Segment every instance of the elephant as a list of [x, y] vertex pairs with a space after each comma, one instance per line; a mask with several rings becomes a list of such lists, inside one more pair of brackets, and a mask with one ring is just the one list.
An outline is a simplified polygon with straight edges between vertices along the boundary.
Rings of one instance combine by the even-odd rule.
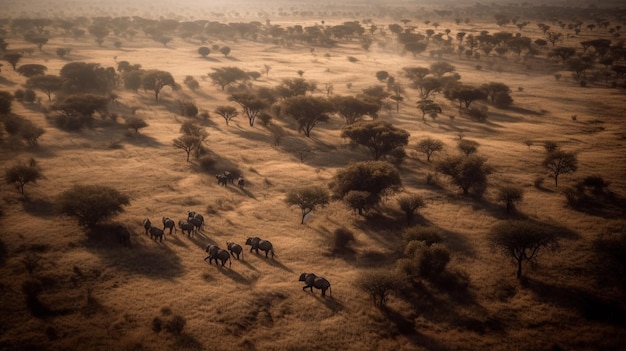
[[329, 281], [322, 277], [319, 277], [312, 273], [302, 273], [299, 278], [299, 281], [303, 281], [306, 285], [301, 289], [304, 290], [310, 287], [310, 291], [313, 292], [313, 286], [317, 289], [321, 289], [322, 293], [322, 297], [325, 297], [326, 290], [329, 290], [331, 297], [332, 295], [332, 289]]
[[225, 266], [225, 262], [228, 261], [229, 263], [229, 268], [231, 267], [232, 263], [231, 257], [228, 251], [222, 249], [215, 245], [208, 245], [205, 251], [210, 255], [204, 258], [205, 262], [209, 258], [209, 264], [212, 264], [212, 260], [215, 260], [217, 266], [218, 262], [218, 258], [220, 260], [223, 267]]
[[245, 245], [250, 245], [251, 247], [250, 251], [251, 253], [254, 249], [258, 255], [258, 253], [259, 249], [265, 252], [265, 257], [267, 258], [268, 257], [268, 253], [271, 252], [272, 258], [274, 258], [274, 252], [272, 243], [269, 241], [261, 239], [258, 237], [248, 237], [246, 241]]
[[172, 233], [172, 231], [173, 229], [175, 234], [176, 230], [175, 221], [167, 217], [163, 217], [162, 220], [164, 226], [163, 230], [166, 230], [164, 229], [169, 228], [169, 232], [170, 236]]
[[241, 255], [241, 259], [243, 259], [243, 249], [241, 245], [231, 242], [227, 241], [226, 244], [227, 244], [227, 248], [230, 252], [231, 256], [235, 256], [236, 254], [236, 257], [239, 261], [240, 257], [240, 253]]
[[224, 171], [223, 173], [226, 178], [226, 179], [229, 183], [234, 184], [234, 180], [238, 177], [233, 173], [229, 171]]
[[186, 230], [188, 236], [192, 236], [195, 230], [195, 226], [191, 223], [180, 220], [178, 223], [179, 228], [180, 228], [182, 233], [184, 234]]
[[118, 240], [122, 245], [130, 247], [131, 245], [130, 239], [131, 235], [130, 231], [124, 226], [120, 225], [117, 225], [115, 229], [115, 233]]
[[245, 184], [245, 181], [243, 177], [239, 177], [237, 181], [237, 184], [240, 189], [243, 189]]
[[187, 222], [193, 224], [196, 228], [197, 230], [201, 230], [203, 225], [204, 225], [204, 217], [200, 214], [193, 211], [189, 211], [188, 214]]
[[150, 227], [149, 229], [150, 237], [155, 240], [159, 239], [162, 242], [165, 235], [164, 231], [162, 229], [154, 227]]
[[228, 180], [228, 179], [225, 175], [221, 174], [217, 174], [216, 176], [217, 182], [218, 180], [218, 185], [227, 186]]
[[145, 230], [145, 234], [148, 235], [149, 229], [152, 227], [151, 222], [149, 219], [150, 218], [145, 218], [142, 223]]

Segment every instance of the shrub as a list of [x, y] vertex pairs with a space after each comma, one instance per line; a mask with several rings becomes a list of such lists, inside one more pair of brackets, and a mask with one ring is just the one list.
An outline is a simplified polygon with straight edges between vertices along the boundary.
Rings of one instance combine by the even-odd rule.
[[23, 101], [24, 99], [24, 95], [25, 93], [23, 89], [17, 89], [14, 93], [14, 98], [19, 102]]
[[175, 315], [165, 321], [164, 328], [167, 331], [175, 335], [181, 335], [184, 328], [186, 324], [186, 319], [183, 317], [179, 315]]
[[26, 89], [24, 92], [24, 96], [23, 98], [25, 102], [31, 103], [35, 101], [36, 99], [36, 93], [31, 89]]
[[406, 229], [402, 234], [403, 238], [406, 243], [413, 241], [420, 241], [424, 242], [428, 246], [442, 242], [441, 232], [439, 229], [432, 227], [414, 226]]
[[389, 297], [390, 293], [399, 289], [402, 285], [402, 281], [400, 277], [392, 271], [384, 269], [379, 269], [375, 270], [362, 272], [360, 276], [357, 279], [356, 286], [370, 295], [375, 306], [379, 308], [384, 308]]

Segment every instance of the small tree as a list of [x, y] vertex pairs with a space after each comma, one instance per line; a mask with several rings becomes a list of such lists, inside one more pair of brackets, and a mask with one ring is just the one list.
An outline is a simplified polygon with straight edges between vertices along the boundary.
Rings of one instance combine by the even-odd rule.
[[398, 171], [393, 165], [385, 161], [367, 161], [365, 162], [356, 162], [348, 165], [344, 168], [339, 170], [329, 185], [330, 188], [336, 197], [342, 199], [350, 204], [352, 208], [359, 211], [360, 215], [365, 208], [378, 204], [383, 197], [394, 192], [401, 186], [401, 182]]
[[229, 123], [233, 118], [237, 117], [238, 113], [236, 109], [234, 107], [230, 106], [219, 106], [215, 109], [215, 113], [223, 117], [227, 125], [229, 125]]
[[25, 199], [26, 197], [24, 190], [25, 185], [29, 183], [36, 183], [40, 179], [44, 178], [40, 168], [37, 163], [35, 159], [31, 159], [27, 164], [17, 164], [5, 170], [5, 181], [9, 184], [13, 184], [22, 195]]
[[357, 279], [356, 285], [362, 290], [369, 294], [375, 306], [382, 309], [385, 307], [390, 293], [398, 289], [401, 285], [401, 280], [398, 275], [391, 271], [383, 269], [376, 270], [363, 272]]
[[431, 156], [436, 152], [443, 150], [444, 143], [440, 140], [428, 137], [418, 142], [416, 149], [426, 154], [428, 163], [431, 161]]
[[187, 156], [185, 161], [189, 162], [190, 153], [194, 150], [200, 147], [201, 140], [198, 136], [190, 135], [184, 135], [180, 137], [173, 140], [173, 145], [174, 147], [185, 151]]
[[486, 159], [482, 157], [474, 155], [466, 157], [449, 157], [437, 164], [436, 169], [440, 172], [451, 177], [453, 183], [463, 190], [463, 195], [468, 195], [471, 189], [478, 195], [482, 195], [487, 185], [487, 175], [492, 174], [492, 168], [486, 164]]
[[418, 209], [425, 206], [425, 202], [421, 196], [414, 194], [410, 195], [404, 195], [398, 198], [397, 201], [399, 205], [401, 210], [404, 212], [408, 227], [410, 226], [415, 215]]
[[246, 80], [249, 78], [248, 74], [244, 71], [236, 67], [226, 67], [222, 68], [214, 68], [214, 72], [207, 74], [212, 80], [215, 84], [220, 86], [222, 91], [224, 91], [225, 87], [237, 81], [242, 80]]
[[22, 54], [18, 53], [8, 53], [4, 55], [4, 59], [11, 64], [12, 67], [15, 72], [17, 64], [22, 57]]
[[202, 57], [206, 58], [211, 52], [211, 50], [207, 47], [203, 46], [199, 48], [198, 47], [198, 52]]
[[470, 156], [472, 154], [476, 153], [479, 145], [481, 145], [477, 142], [469, 139], [461, 139], [463, 140], [459, 140], [457, 144], [457, 148], [466, 156]]
[[231, 50], [232, 49], [228, 46], [224, 46], [220, 48], [219, 49], [220, 53], [221, 53], [226, 57], [230, 54]]
[[554, 251], [558, 248], [558, 240], [556, 234], [548, 229], [544, 225], [527, 221], [508, 221], [504, 222], [500, 222], [493, 226], [487, 236], [487, 238], [493, 248], [501, 251], [504, 255], [512, 257], [517, 263], [517, 277], [519, 280], [522, 276], [522, 265], [524, 261], [530, 261], [534, 260], [542, 249], [546, 249]]
[[557, 150], [549, 153], [546, 157], [543, 162], [543, 166], [547, 168], [550, 174], [549, 176], [555, 180], [555, 186], [558, 187], [558, 177], [563, 174], [571, 173], [575, 172], [578, 168], [578, 162], [577, 157], [575, 153], [561, 150]]
[[286, 203], [291, 206], [298, 206], [301, 210], [302, 215], [301, 220], [301, 224], [304, 224], [305, 217], [317, 207], [320, 206], [325, 206], [329, 201], [329, 194], [326, 189], [318, 186], [308, 186], [289, 191], [285, 200]]
[[506, 207], [506, 212], [511, 213], [515, 208], [515, 203], [522, 201], [523, 197], [523, 189], [519, 187], [515, 186], [502, 186], [498, 191], [497, 200], [504, 203]]
[[63, 192], [59, 197], [57, 202], [60, 213], [76, 218], [81, 226], [88, 228], [92, 228], [96, 227], [98, 223], [124, 211], [124, 206], [130, 205], [130, 200], [128, 196], [111, 187], [102, 185], [76, 185], [71, 188]]
[[127, 117], [125, 120], [125, 125], [126, 127], [134, 130], [135, 134], [139, 134], [139, 130], [148, 126], [148, 124], [143, 118], [135, 117]]
[[21, 124], [19, 131], [19, 136], [25, 140], [30, 146], [38, 146], [38, 140], [46, 131], [41, 127], [35, 124], [29, 120], [24, 120]]
[[25, 77], [30, 78], [37, 76], [41, 76], [44, 75], [47, 70], [47, 67], [43, 65], [39, 64], [26, 64], [19, 66], [16, 71], [21, 75]]
[[441, 106], [435, 102], [431, 100], [426, 99], [426, 100], [423, 99], [417, 102], [417, 108], [421, 110], [423, 115], [422, 117], [424, 122], [426, 122], [425, 116], [426, 114], [430, 114], [432, 116], [442, 112]]

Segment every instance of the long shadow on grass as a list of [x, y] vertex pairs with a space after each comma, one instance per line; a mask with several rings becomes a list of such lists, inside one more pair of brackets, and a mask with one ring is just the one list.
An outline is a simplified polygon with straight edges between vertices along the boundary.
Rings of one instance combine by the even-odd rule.
[[38, 217], [49, 217], [58, 215], [55, 209], [55, 205], [49, 200], [44, 198], [34, 198], [36, 199], [23, 200], [23, 208], [25, 212]]
[[533, 291], [541, 301], [577, 311], [582, 316], [588, 320], [601, 322], [617, 326], [626, 327], [626, 310], [620, 301], [606, 299], [595, 295], [590, 292], [582, 290], [577, 287], [553, 284], [535, 279], [528, 278], [524, 283], [524, 287]]
[[[290, 273], [293, 273], [294, 271], [279, 261], [274, 258], [266, 258], [265, 259], [264, 254], [259, 253], [261, 254], [254, 254], [260, 259], [258, 260], [264, 262], [267, 264], [271, 266], [279, 268], [286, 271]], [[250, 257], [251, 253], [247, 256]]]
[[181, 276], [184, 272], [181, 260], [172, 249], [168, 247], [168, 243], [167, 239], [162, 242], [151, 240], [143, 245], [137, 240], [138, 235], [131, 232], [131, 238], [132, 246], [130, 249], [122, 246], [117, 241], [115, 235], [115, 224], [103, 225], [87, 232], [83, 247], [97, 254], [110, 265], [118, 269], [155, 278], [168, 279]]

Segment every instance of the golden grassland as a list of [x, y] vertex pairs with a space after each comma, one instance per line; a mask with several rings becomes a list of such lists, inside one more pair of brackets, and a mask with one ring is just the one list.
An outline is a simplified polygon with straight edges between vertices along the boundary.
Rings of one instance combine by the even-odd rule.
[[[415, 151], [399, 168], [405, 192], [419, 194], [427, 201], [420, 213], [419, 224], [440, 227], [453, 256], [450, 269], [463, 272], [470, 280], [469, 292], [461, 297], [441, 291], [412, 302], [392, 295], [386, 313], [373, 307], [367, 295], [354, 285], [364, 270], [391, 266], [401, 250], [402, 215], [393, 196], [367, 218], [357, 216], [339, 202], [313, 212], [301, 226], [299, 209], [286, 206], [283, 199], [287, 191], [302, 184], [328, 185], [335, 172], [350, 162], [369, 159], [367, 153], [340, 138], [342, 122], [337, 118], [314, 129], [310, 139], [300, 135], [289, 121], [276, 120], [288, 133], [276, 146], [271, 132], [258, 123], [251, 128], [243, 115], [227, 124], [212, 111], [229, 97], [206, 77], [216, 67], [236, 66], [246, 71], [260, 71], [266, 63], [273, 68], [252, 84], [273, 87], [302, 69], [307, 80], [335, 85], [335, 94], [350, 95], [376, 83], [375, 72], [385, 70], [402, 82], [403, 66], [428, 66], [434, 61], [425, 54], [415, 57], [372, 45], [371, 51], [363, 51], [357, 42], [342, 42], [336, 48], [283, 47], [245, 40], [215, 42], [233, 48], [228, 58], [214, 52], [205, 60], [196, 53], [200, 43], [176, 38], [165, 46], [140, 36], [116, 50], [109, 40], [100, 48], [89, 37], [77, 41], [53, 37], [43, 50], [24, 57], [20, 64], [45, 62], [51, 75], [71, 61], [96, 62], [107, 68], [123, 60], [171, 73], [179, 84], [189, 74], [201, 82], [198, 91], [165, 89], [158, 104], [150, 92], [115, 91], [120, 96], [110, 110], [129, 117], [131, 108], [150, 125], [135, 135], [110, 120], [78, 133], [60, 131], [45, 118], [46, 99], [36, 104], [13, 103], [13, 112], [47, 129], [37, 147], [29, 148], [2, 141], [1, 168], [35, 157], [47, 178], [26, 187], [30, 201], [23, 200], [11, 185], [2, 184], [2, 260], [0, 264], [0, 344], [8, 350], [224, 350], [228, 349], [293, 350], [325, 349], [348, 350], [544, 350], [554, 348], [587, 350], [618, 349], [626, 344], [623, 324], [608, 321], [604, 310], [584, 311], [585, 300], [618, 302], [620, 294], [596, 281], [591, 245], [598, 234], [624, 230], [623, 208], [616, 216], [588, 214], [568, 208], [560, 190], [588, 175], [601, 174], [617, 197], [626, 197], [626, 129], [623, 119], [624, 91], [600, 85], [582, 88], [565, 77], [557, 82], [552, 75], [563, 68], [539, 58], [526, 63], [493, 57], [476, 60], [445, 56], [466, 83], [502, 82], [513, 88], [514, 107], [503, 111], [490, 106], [488, 121], [482, 124], [459, 115], [455, 105], [437, 96], [444, 109], [437, 119], [424, 122], [415, 106], [418, 96], [409, 87], [398, 113], [392, 107], [378, 117], [410, 132], [410, 147], [427, 135], [443, 140], [447, 154], [454, 154], [458, 135], [480, 142], [479, 152], [496, 168], [483, 200], [465, 198], [440, 175], [438, 187], [426, 184], [426, 174], [435, 173], [433, 165]], [[519, 184], [526, 193], [517, 211], [528, 218], [566, 228], [571, 234], [556, 253], [541, 256], [536, 267], [527, 267], [528, 284], [522, 285], [515, 278], [515, 266], [487, 246], [485, 235], [493, 224], [508, 217], [494, 198], [497, 185]], [[71, 220], [53, 212], [54, 197], [74, 184], [107, 184], [131, 196], [131, 205], [113, 221], [132, 228], [132, 248], [124, 248], [105, 233], [86, 233]], [[215, 169], [238, 169], [248, 181], [246, 189], [218, 186], [213, 175], [201, 170], [196, 161], [186, 162], [184, 152], [171, 146], [182, 122], [190, 118], [178, 115], [177, 100], [188, 99], [212, 114], [208, 120], [197, 119], [209, 133], [206, 146], [216, 161]], [[204, 262], [206, 244], [225, 246], [227, 240], [243, 244], [248, 235], [270, 239], [277, 250], [274, 261], [246, 251], [244, 261], [234, 261], [231, 269], [217, 268]], [[159, 224], [162, 215], [182, 220], [191, 209], [205, 215], [205, 230], [191, 238], [178, 232], [160, 243], [145, 236], [140, 222], [146, 217]], [[577, 152], [580, 164], [576, 174], [562, 176], [556, 189], [541, 166], [544, 153], [542, 141], [557, 141], [563, 149]], [[30, 316], [20, 285], [30, 278], [22, 262], [30, 251], [42, 256], [41, 267], [32, 274], [46, 285], [40, 300], [53, 311], [43, 319]], [[332, 298], [302, 292], [298, 277], [302, 271], [324, 275], [332, 284]], [[346, 227], [356, 234], [353, 256], [332, 255], [330, 242], [334, 229]], [[152, 332], [152, 321], [156, 316], [165, 320], [174, 315], [182, 315], [187, 321], [182, 336]], [[26, 80], [5, 65], [0, 75], [0, 90], [15, 91]], [[493, 23], [463, 25], [477, 31], [495, 29]], [[64, 60], [54, 54], [57, 47], [73, 48]], [[533, 186], [536, 177], [547, 178], [542, 188]], [[11, 50], [30, 45], [11, 40]], [[623, 300], [615, 309], [623, 319]], [[487, 60], [496, 61], [492, 69], [484, 68]], [[348, 55], [359, 59], [355, 64], [347, 60]], [[454, 31], [462, 30], [453, 23], [448, 24]], [[594, 307], [612, 308], [609, 302]]]

